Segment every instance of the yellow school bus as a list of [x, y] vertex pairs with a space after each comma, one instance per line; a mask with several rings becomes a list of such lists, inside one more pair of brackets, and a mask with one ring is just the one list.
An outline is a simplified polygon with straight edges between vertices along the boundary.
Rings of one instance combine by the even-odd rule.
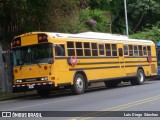
[[54, 33], [48, 32], [33, 32], [20, 35], [14, 38], [11, 43], [13, 60], [12, 62], [14, 78], [13, 83], [13, 92], [19, 92], [32, 90], [36, 89], [39, 95], [44, 96], [49, 95], [50, 91], [59, 88], [70, 88], [76, 94], [82, 94], [88, 87], [91, 83], [104, 81], [105, 85], [108, 87], [116, 87], [120, 83], [124, 81], [129, 82], [133, 85], [140, 85], [144, 83], [146, 77], [153, 76], [157, 74], [157, 65], [155, 44], [149, 40], [144, 40], [130, 39], [126, 36], [109, 34], [105, 33], [89, 32], [80, 33], [76, 34]]

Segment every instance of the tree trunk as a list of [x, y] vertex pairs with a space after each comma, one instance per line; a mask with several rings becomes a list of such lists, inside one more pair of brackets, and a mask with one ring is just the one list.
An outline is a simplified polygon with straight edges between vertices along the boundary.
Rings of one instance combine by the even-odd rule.
[[141, 23], [144, 16], [144, 12], [143, 12], [140, 19], [139, 20], [135, 28], [134, 27], [134, 31], [135, 33]]

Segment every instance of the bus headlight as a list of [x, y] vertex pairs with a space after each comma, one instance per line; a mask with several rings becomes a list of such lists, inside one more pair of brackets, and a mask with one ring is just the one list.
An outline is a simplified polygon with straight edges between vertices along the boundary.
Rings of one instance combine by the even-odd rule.
[[41, 79], [42, 81], [47, 80], [49, 79], [46, 77], [42, 77]]
[[17, 83], [21, 83], [23, 81], [21, 80], [16, 80]]

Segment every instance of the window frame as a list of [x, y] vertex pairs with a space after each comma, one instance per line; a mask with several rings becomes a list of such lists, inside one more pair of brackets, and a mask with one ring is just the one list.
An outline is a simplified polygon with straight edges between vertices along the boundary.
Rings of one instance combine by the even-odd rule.
[[[99, 43], [98, 46], [99, 50], [98, 48], [99, 54], [99, 56], [105, 56], [105, 48], [104, 43]], [[101, 45], [103, 48], [100, 48]], [[100, 53], [103, 52], [103, 54]], [[101, 50], [102, 50], [102, 51], [101, 52]]]

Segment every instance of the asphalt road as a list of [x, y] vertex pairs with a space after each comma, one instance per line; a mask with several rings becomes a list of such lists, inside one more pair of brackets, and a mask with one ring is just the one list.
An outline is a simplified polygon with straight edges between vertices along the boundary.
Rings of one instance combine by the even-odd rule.
[[[32, 118], [35, 120], [53, 120], [62, 119], [73, 120], [80, 119], [85, 120], [96, 119], [94, 120], [100, 119], [104, 120], [109, 119], [113, 120], [126, 119], [126, 120], [131, 119], [137, 119], [137, 117], [144, 120], [158, 119], [160, 118], [160, 112], [157, 113], [157, 111], [160, 111], [160, 80], [153, 80], [151, 81], [147, 81], [142, 85], [132, 86], [129, 84], [124, 83], [124, 84], [118, 86], [118, 87], [110, 89], [106, 88], [103, 83], [101, 83], [97, 85], [93, 85], [93, 87], [86, 91], [85, 94], [79, 95], [74, 95], [69, 91], [55, 92], [52, 94], [47, 98], [42, 98], [38, 96], [28, 97], [29, 98], [24, 98], [13, 100], [8, 101], [0, 102], [0, 111], [6, 111], [8, 112], [13, 111], [17, 111], [21, 113], [25, 111], [33, 112], [38, 111], [63, 111], [58, 113], [54, 112], [48, 112], [48, 114], [52, 115], [56, 114], [60, 117], [52, 117]], [[16, 118], [0, 118], [0, 120], [19, 119], [23, 119], [19, 118], [15, 117]], [[145, 117], [141, 117], [141, 115], [144, 116], [144, 112], [142, 111], [146, 111], [145, 115], [149, 114], [153, 113], [151, 118], [151, 115]], [[66, 114], [73, 114], [76, 116], [72, 116], [66, 117], [65, 118]], [[83, 117], [78, 117], [79, 113], [83, 115]], [[30, 118], [24, 118], [26, 120], [32, 119]], [[119, 115], [119, 113], [121, 117], [114, 117]], [[106, 116], [108, 117], [98, 117], [100, 116]], [[155, 116], [158, 115], [159, 117], [152, 117]], [[89, 111], [95, 111], [93, 112], [87, 112]], [[121, 112], [116, 112], [118, 111], [123, 111]], [[110, 117], [109, 117], [106, 115], [110, 115]], [[77, 111], [81, 111], [82, 112], [77, 112]], [[78, 114], [77, 116], [75, 115]]]

